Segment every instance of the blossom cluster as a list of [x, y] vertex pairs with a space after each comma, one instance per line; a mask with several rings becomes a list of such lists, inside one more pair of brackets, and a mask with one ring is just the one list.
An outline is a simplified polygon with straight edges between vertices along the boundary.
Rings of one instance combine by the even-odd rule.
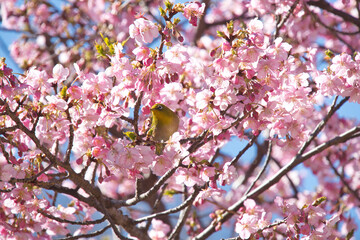
[[[89, 237], [103, 232], [94, 230], [96, 225], [105, 223], [119, 238], [123, 237], [117, 226], [121, 226], [129, 235], [141, 239], [160, 239], [177, 238], [185, 225], [187, 235], [202, 239], [232, 223], [235, 234], [242, 239], [271, 238], [349, 238], [357, 228], [351, 215], [351, 207], [360, 205], [358, 190], [360, 186], [358, 127], [356, 121], [343, 118], [335, 113], [347, 100], [359, 103], [360, 56], [351, 52], [359, 43], [348, 35], [343, 39], [330, 35], [327, 28], [311, 31], [312, 21], [336, 22], [342, 30], [350, 23], [339, 22], [339, 17], [320, 13], [319, 7], [303, 1], [218, 1], [211, 7], [199, 2], [173, 3], [166, 0], [157, 14], [158, 2], [140, 4], [136, 1], [71, 1], [59, 11], [56, 6], [28, 0], [19, 8], [14, 1], [1, 1], [3, 27], [37, 33], [36, 41], [31, 41], [31, 36], [15, 42], [10, 49], [13, 57], [26, 71], [18, 76], [1, 60], [0, 67], [0, 233], [8, 238], [48, 238], [59, 236]], [[180, 117], [179, 130], [167, 140], [162, 154], [155, 154], [156, 143], [149, 134], [152, 106], [157, 103], [164, 103]], [[317, 178], [318, 186], [312, 192], [302, 191], [307, 175], [295, 168], [301, 163]], [[316, 45], [319, 37], [327, 37], [326, 47], [341, 47], [342, 54], [333, 51], [322, 57], [320, 46]], [[246, 142], [246, 147], [234, 146], [234, 157], [223, 151], [234, 139]], [[338, 1], [333, 5], [348, 14], [356, 1]], [[243, 154], [255, 144], [258, 151], [251, 162]], [[320, 56], [328, 62], [325, 70], [318, 69]], [[332, 106], [328, 106], [324, 98], [338, 95]], [[180, 212], [178, 222], [173, 226], [170, 214]], [[67, 204], [61, 203], [59, 195], [66, 198]], [[275, 5], [277, 18], [271, 16]], [[236, 19], [244, 16], [243, 25]], [[179, 195], [183, 198], [179, 203], [175, 201]], [[143, 210], [141, 203], [150, 208]], [[354, 44], [341, 44], [347, 40]], [[284, 25], [276, 19], [287, 21]], [[96, 211], [104, 216], [99, 219]]]

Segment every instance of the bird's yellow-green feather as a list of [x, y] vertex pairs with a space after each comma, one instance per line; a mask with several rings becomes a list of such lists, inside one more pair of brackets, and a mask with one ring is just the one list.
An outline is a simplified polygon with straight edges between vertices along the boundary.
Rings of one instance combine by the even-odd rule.
[[165, 145], [163, 142], [168, 140], [172, 134], [178, 130], [179, 124], [179, 119], [176, 113], [174, 112], [163, 104], [156, 104], [151, 107], [152, 116], [152, 120], [151, 127], [148, 133], [156, 143], [156, 154], [161, 155]]

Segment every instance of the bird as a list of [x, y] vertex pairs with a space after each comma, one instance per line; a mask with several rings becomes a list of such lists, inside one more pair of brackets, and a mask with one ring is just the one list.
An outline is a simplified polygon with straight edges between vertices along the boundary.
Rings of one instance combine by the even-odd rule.
[[151, 126], [148, 133], [155, 142], [155, 152], [158, 156], [162, 154], [165, 147], [165, 143], [164, 142], [168, 140], [171, 136], [174, 133], [178, 130], [179, 126], [179, 118], [177, 114], [165, 105], [160, 103], [156, 103], [150, 108], [152, 117], [151, 120]]

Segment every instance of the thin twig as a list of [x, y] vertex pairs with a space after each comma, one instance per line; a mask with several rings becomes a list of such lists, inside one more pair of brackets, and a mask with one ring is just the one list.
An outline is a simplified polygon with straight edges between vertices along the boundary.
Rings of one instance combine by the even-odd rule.
[[170, 240], [173, 239], [178, 239], [182, 228], [185, 223], [186, 219], [188, 216], [192, 207], [192, 204], [189, 204], [182, 212], [179, 217], [178, 220], [178, 221], [175, 227], [171, 233], [168, 239]]
[[[162, 197], [165, 191], [168, 184], [165, 183], [162, 187], [162, 189], [155, 202], [152, 209], [152, 213], [156, 212], [159, 206], [159, 205], [161, 202]], [[151, 224], [151, 221], [148, 221], [145, 227], [145, 230], [148, 230]]]
[[135, 104], [134, 113], [134, 118], [133, 123], [134, 129], [136, 136], [139, 136], [138, 124], [139, 112], [144, 92], [142, 91], [141, 91], [138, 98], [137, 99]]
[[71, 116], [70, 115], [69, 108], [67, 108], [65, 112], [66, 114], [67, 119], [69, 122], [69, 132], [68, 147], [66, 151], [66, 154], [64, 160], [65, 163], [69, 163], [70, 161], [70, 156], [71, 154], [74, 141], [74, 128], [72, 122]]
[[333, 114], [346, 102], [348, 101], [349, 97], [344, 98], [339, 104], [336, 104], [338, 97], [339, 96], [336, 96], [332, 104], [328, 113], [323, 119], [316, 127], [312, 133], [310, 134], [310, 138], [302, 145], [297, 155], [302, 155], [306, 149], [312, 142], [315, 138], [320, 132], [324, 127]]
[[18, 128], [16, 126], [12, 126], [10, 127], [0, 128], [0, 134], [5, 134], [7, 132], [12, 132], [16, 130]]
[[294, 11], [299, 2], [299, 0], [296, 0], [290, 8], [290, 9], [287, 13], [284, 18], [282, 18], [281, 22], [279, 22], [276, 26], [275, 34], [274, 35], [274, 39], [276, 39], [279, 35], [280, 30], [288, 19], [289, 19], [290, 16]]
[[139, 223], [151, 219], [162, 216], [178, 212], [185, 208], [187, 206], [194, 201], [196, 197], [200, 191], [200, 189], [199, 187], [195, 187], [194, 193], [186, 199], [183, 203], [178, 206], [171, 209], [165, 210], [165, 211], [153, 214], [134, 220], [134, 223]]
[[137, 199], [139, 198], [139, 191], [140, 185], [139, 184], [139, 180], [137, 177], [136, 179], [135, 186], [136, 184], [135, 190], [135, 194], [134, 198]]
[[41, 111], [42, 111], [41, 108], [37, 114], [37, 116], [35, 120], [35, 121], [31, 130], [31, 132], [35, 133], [36, 128], [41, 116], [42, 116]]
[[[86, 239], [95, 237], [102, 234], [108, 229], [112, 226], [109, 225], [107, 226], [102, 229], [92, 233], [83, 234], [75, 236], [72, 236], [64, 238], [56, 239], [59, 240], [74, 240], [82, 238]], [[124, 239], [128, 239], [126, 238], [121, 238]]]
[[54, 216], [45, 212], [45, 211], [40, 209], [37, 211], [46, 217], [61, 223], [68, 223], [74, 225], [88, 225], [99, 224], [105, 221], [107, 219], [104, 217], [102, 218], [97, 220], [85, 221], [84, 222], [78, 221], [73, 221], [57, 217]]
[[254, 135], [250, 140], [246, 146], [238, 153], [236, 157], [235, 157], [231, 160], [230, 165], [235, 165], [242, 155], [252, 146], [259, 135]]
[[259, 166], [262, 160], [266, 153], [265, 154], [264, 149], [266, 150], [268, 147], [265, 145], [269, 142], [265, 141], [261, 146], [260, 144], [257, 140], [253, 143], [256, 145], [257, 151], [256, 156], [252, 162], [251, 163], [249, 167], [245, 170], [244, 175], [240, 183], [240, 185], [242, 185], [246, 184], [250, 177], [253, 173], [255, 169]]
[[357, 192], [353, 189], [351, 187], [341, 174], [340, 174], [332, 163], [329, 157], [327, 156], [326, 158], [330, 166], [333, 170], [335, 174], [339, 177], [341, 181], [348, 189], [356, 199], [360, 202], [360, 197]]
[[180, 166], [182, 162], [187, 156], [186, 156], [179, 160], [179, 161], [177, 165], [171, 169], [166, 172], [147, 192], [140, 194], [138, 198], [134, 197], [125, 201], [111, 200], [107, 201], [106, 206], [113, 206], [117, 208], [124, 206], [129, 206], [134, 205], [143, 200], [146, 199], [153, 194], [158, 191], [163, 184], [171, 177]]
[[268, 149], [265, 162], [262, 168], [258, 174], [255, 179], [251, 184], [247, 190], [244, 195], [247, 195], [251, 190], [264, 172], [270, 161], [271, 157], [272, 145], [272, 141], [270, 140], [268, 144]]
[[179, 235], [184, 224], [189, 214], [192, 207], [192, 204], [196, 197], [199, 193], [200, 192], [200, 188], [199, 187], [195, 187], [195, 190], [190, 198], [192, 198], [192, 200], [188, 205], [181, 213], [178, 219], [178, 221], [175, 227], [171, 233], [168, 239], [175, 239], [177, 240], [179, 237]]
[[101, 212], [103, 213], [105, 218], [109, 221], [111, 227], [116, 236], [120, 239], [122, 239], [122, 236], [113, 218], [109, 213], [105, 207], [104, 207], [102, 202], [101, 199], [97, 199], [94, 201], [97, 201], [99, 207]]

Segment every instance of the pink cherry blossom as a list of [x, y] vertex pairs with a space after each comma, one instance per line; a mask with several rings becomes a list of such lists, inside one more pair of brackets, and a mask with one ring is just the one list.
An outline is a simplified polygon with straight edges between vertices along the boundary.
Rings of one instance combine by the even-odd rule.
[[230, 165], [230, 162], [226, 162], [224, 165], [223, 169], [223, 173], [219, 175], [219, 181], [221, 185], [230, 184], [237, 178], [237, 174], [236, 170], [234, 166]]
[[150, 235], [151, 239], [158, 240], [163, 240], [167, 239], [167, 234], [170, 230], [170, 229], [169, 225], [166, 224], [161, 221], [162, 220], [153, 219], [152, 222], [153, 230], [152, 228], [149, 232], [149, 237]]
[[179, 184], [184, 184], [189, 187], [191, 187], [198, 183], [202, 183], [203, 182], [200, 178], [197, 170], [196, 170], [192, 168], [188, 170], [182, 168], [177, 171], [176, 179], [176, 183]]
[[67, 78], [69, 74], [69, 69], [65, 68], [60, 64], [56, 64], [53, 70], [53, 78], [50, 78], [48, 81], [49, 83], [54, 84], [60, 84], [67, 79]]
[[193, 2], [188, 4], [187, 4], [184, 9], [184, 17], [188, 19], [191, 25], [196, 26], [197, 26], [197, 20], [203, 15], [205, 8], [205, 3]]
[[145, 47], [138, 47], [134, 49], [133, 52], [135, 54], [136, 60], [141, 61], [143, 61], [150, 57], [150, 52], [149, 48]]
[[213, 167], [205, 167], [203, 168], [202, 169], [202, 170], [200, 174], [201, 179], [205, 181], [209, 181], [211, 178], [215, 176], [215, 168]]
[[255, 216], [247, 214], [243, 214], [241, 218], [236, 224], [235, 231], [240, 234], [238, 235], [243, 239], [249, 239], [251, 235], [252, 234], [256, 232], [257, 230], [256, 223], [257, 225], [257, 219]]
[[202, 91], [196, 95], [196, 107], [201, 110], [202, 110], [208, 107], [212, 96], [214, 94], [209, 90], [204, 90]]
[[130, 25], [129, 30], [130, 37], [135, 39], [140, 46], [143, 43], [150, 43], [154, 40], [153, 39], [157, 37], [159, 33], [158, 28], [155, 24], [150, 21], [143, 18], [138, 18], [140, 19], [135, 20], [133, 24]]

